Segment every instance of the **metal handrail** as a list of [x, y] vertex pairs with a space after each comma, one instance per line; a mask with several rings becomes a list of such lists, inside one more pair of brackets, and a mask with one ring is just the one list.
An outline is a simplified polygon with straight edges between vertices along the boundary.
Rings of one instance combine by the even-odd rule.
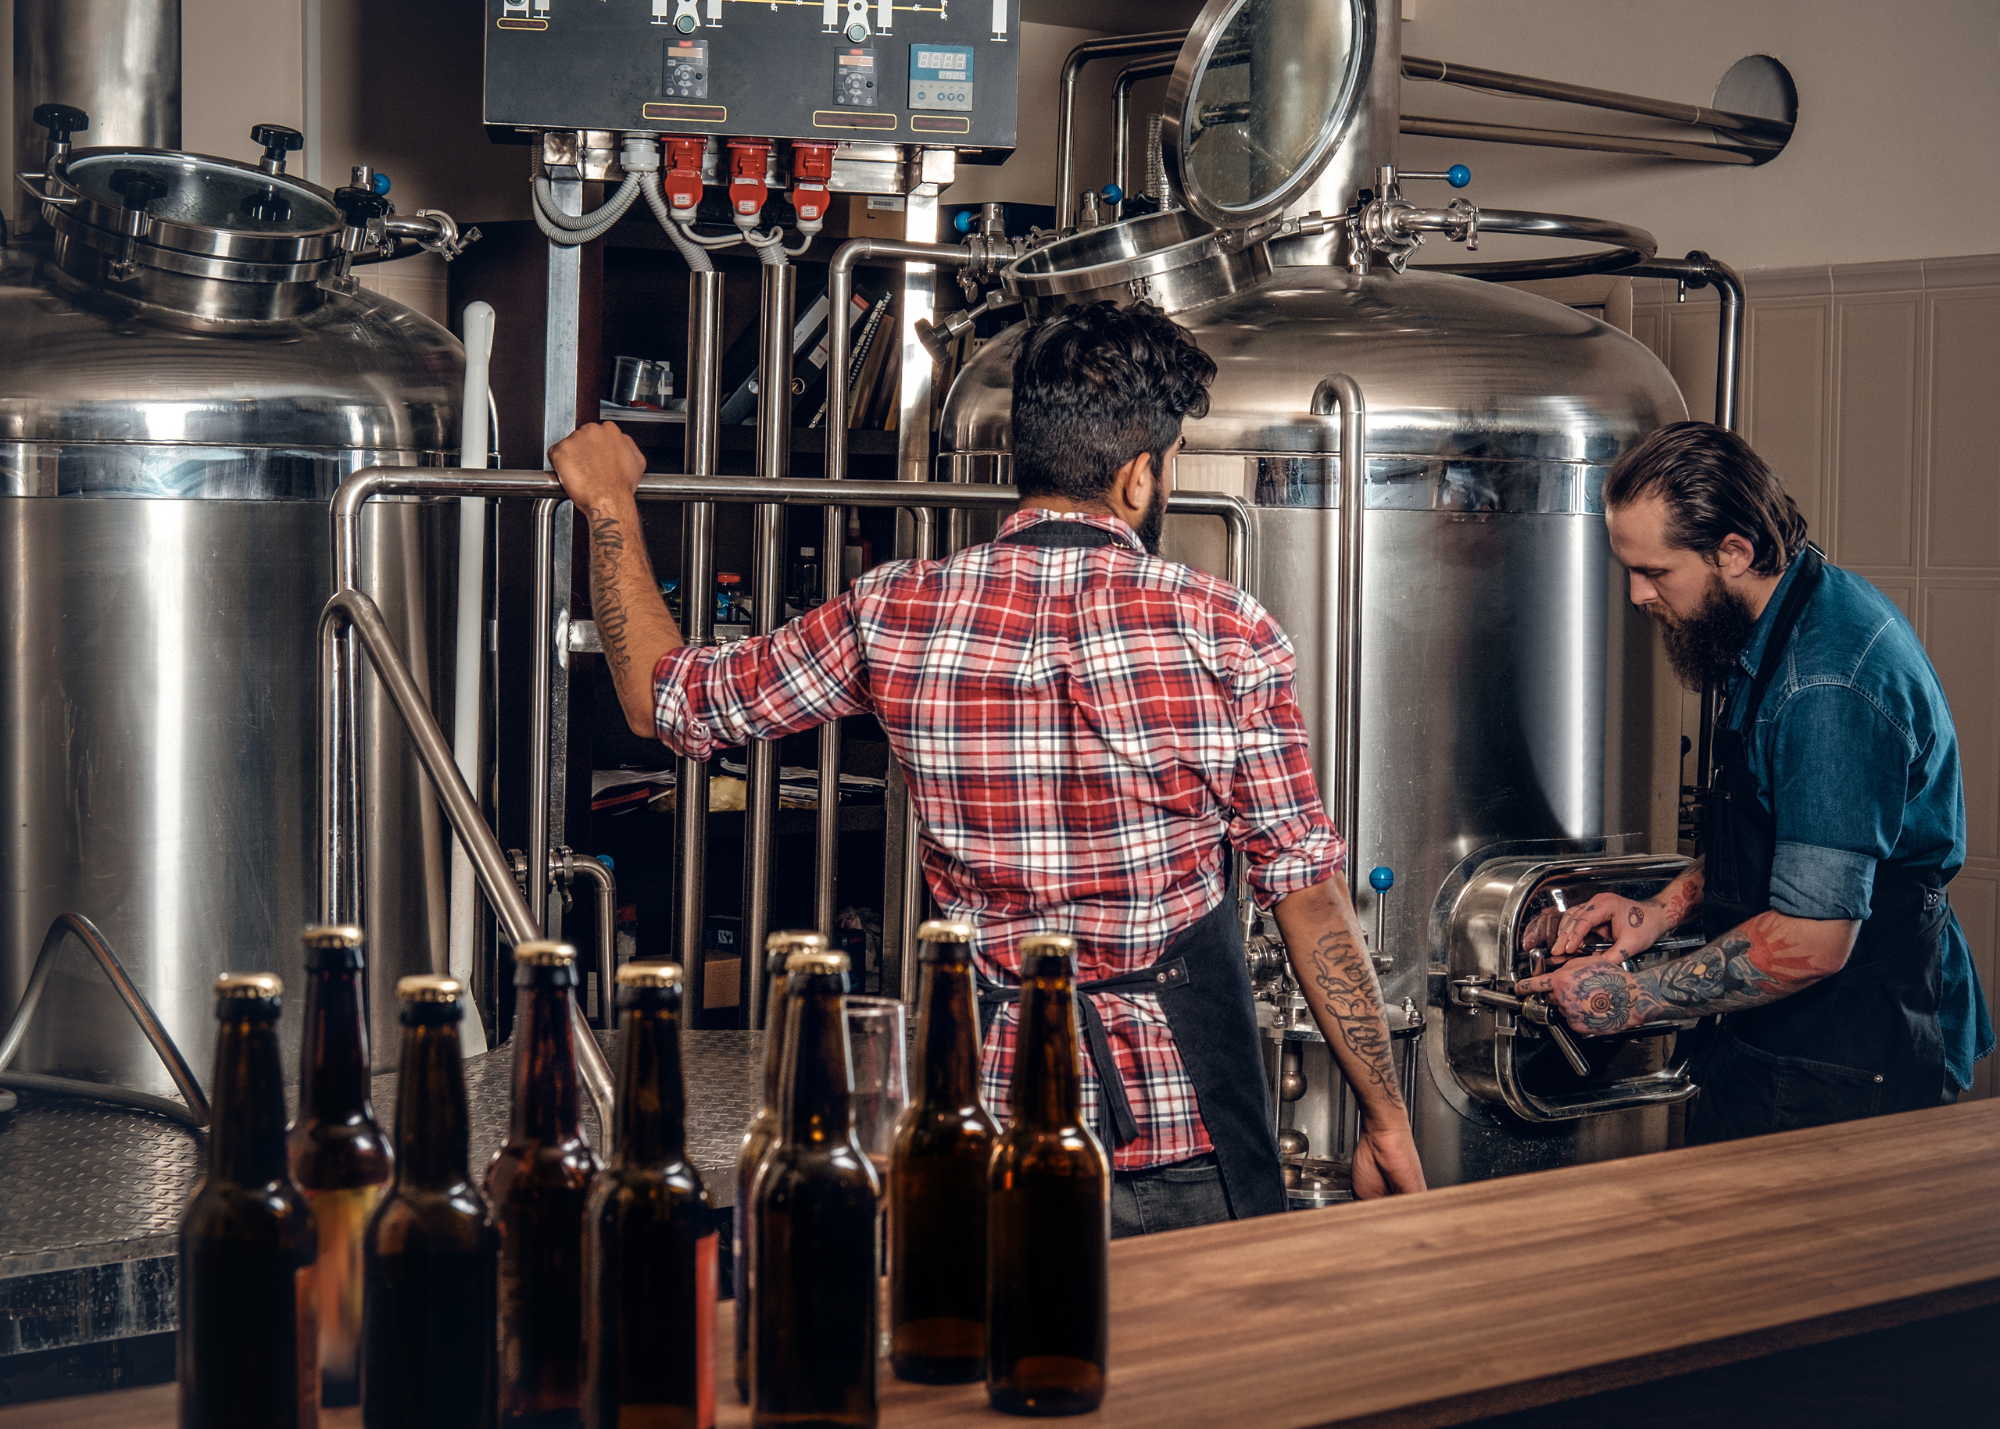
[[[513, 941], [543, 936], [513, 880], [510, 865], [487, 827], [375, 604], [354, 586], [359, 572], [359, 524], [368, 501], [393, 496], [507, 497], [551, 501], [563, 499], [561, 485], [550, 472], [372, 466], [345, 479], [330, 502], [336, 593], [322, 618], [322, 682], [320, 900], [324, 918], [358, 907], [357, 831], [345, 825], [359, 807], [358, 768], [351, 721], [338, 716], [354, 704], [340, 677], [352, 678], [352, 657], [342, 661], [341, 629], [359, 633], [445, 804], [447, 816], [467, 848], [476, 874]], [[916, 512], [920, 543], [928, 544], [934, 508], [1006, 512], [1018, 505], [1019, 492], [1010, 485], [842, 481], [836, 486], [820, 478], [701, 477], [682, 474], [646, 474], [636, 490], [640, 498], [692, 503], [846, 506], [910, 509]], [[1169, 513], [1219, 518], [1225, 526], [1224, 576], [1244, 587], [1256, 559], [1250, 506], [1228, 493], [1176, 492], [1169, 497]], [[703, 953], [698, 927], [681, 945], [681, 957], [699, 962]], [[824, 902], [827, 865], [824, 860], [816, 870], [816, 900]], [[434, 767], [425, 745], [434, 739], [443, 763]], [[608, 1069], [599, 1112], [609, 1120]], [[592, 1038], [583, 1056], [602, 1058]], [[905, 878], [921, 877], [913, 861]], [[692, 853], [683, 840], [682, 859]]]
[[1076, 87], [1082, 69], [1091, 61], [1102, 58], [1178, 53], [1189, 34], [1187, 30], [1150, 32], [1088, 41], [1073, 48], [1065, 61], [1060, 81], [1058, 127], [1058, 187], [1055, 220], [1057, 230], [1066, 230], [1074, 221], [1069, 209], [1074, 199], [1074, 156]]

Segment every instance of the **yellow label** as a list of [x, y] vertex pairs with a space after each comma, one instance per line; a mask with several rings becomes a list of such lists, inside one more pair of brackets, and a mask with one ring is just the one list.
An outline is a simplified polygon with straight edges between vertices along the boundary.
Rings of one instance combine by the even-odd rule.
[[385, 1189], [381, 1184], [355, 1188], [304, 1192], [315, 1216], [318, 1238], [317, 1293], [319, 1370], [336, 1396], [358, 1387], [363, 1295], [363, 1246], [366, 1229]]

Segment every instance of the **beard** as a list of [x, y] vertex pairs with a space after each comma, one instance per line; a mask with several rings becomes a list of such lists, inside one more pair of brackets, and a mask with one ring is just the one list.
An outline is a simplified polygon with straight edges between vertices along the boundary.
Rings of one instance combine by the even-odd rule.
[[1168, 492], [1157, 459], [1154, 465], [1156, 479], [1152, 503], [1135, 530], [1146, 552], [1153, 556], [1159, 556], [1168, 496]]
[[1699, 605], [1686, 617], [1677, 617], [1659, 607], [1647, 607], [1647, 613], [1659, 624], [1668, 660], [1678, 679], [1689, 690], [1699, 692], [1709, 682], [1727, 680], [1757, 621], [1745, 597], [1728, 589], [1719, 575], [1713, 575]]

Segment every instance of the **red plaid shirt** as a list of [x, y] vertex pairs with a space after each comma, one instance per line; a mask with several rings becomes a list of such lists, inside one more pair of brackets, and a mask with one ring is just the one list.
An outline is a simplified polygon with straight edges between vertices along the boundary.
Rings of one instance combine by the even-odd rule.
[[[1224, 896], [1222, 837], [1240, 852], [1261, 906], [1335, 876], [1345, 849], [1322, 808], [1293, 691], [1294, 651], [1272, 618], [1246, 593], [1191, 568], [1146, 555], [1131, 528], [1114, 517], [1026, 510], [1007, 520], [1001, 536], [1048, 519], [1077, 520], [1114, 532], [1120, 544], [1086, 549], [983, 543], [941, 562], [893, 562], [866, 573], [850, 591], [765, 638], [669, 653], [654, 672], [658, 737], [679, 752], [705, 759], [720, 747], [791, 734], [843, 715], [869, 711], [882, 722], [923, 824], [922, 855], [930, 889], [945, 914], [977, 923], [976, 968], [989, 982], [1019, 983], [1018, 939], [1033, 931], [1064, 931], [1078, 938], [1080, 981], [1143, 969]], [[1095, 995], [1139, 1134], [1113, 1154], [1120, 1171], [1160, 1165], [1212, 1151], [1188, 1074], [1155, 994]], [[990, 1108], [1003, 1115], [1014, 1050], [1014, 1008], [994, 1018], [984, 1044], [982, 1087]], [[1088, 1055], [1082, 1061], [1086, 1122], [1096, 1125], [1097, 1075]]]

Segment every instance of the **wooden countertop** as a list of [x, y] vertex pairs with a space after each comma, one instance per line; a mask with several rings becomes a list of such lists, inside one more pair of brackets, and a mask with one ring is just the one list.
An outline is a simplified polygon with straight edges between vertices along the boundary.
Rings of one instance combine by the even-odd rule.
[[[1111, 1389], [1094, 1426], [1275, 1426], [1456, 1424], [2000, 1304], [2000, 1102], [1985, 1102], [1456, 1187], [1424, 1195], [1122, 1241], [1113, 1246]], [[161, 1387], [0, 1411], [0, 1429], [144, 1429], [172, 1424], [173, 1388]], [[928, 1390], [882, 1377], [883, 1425], [995, 1424], [979, 1385]], [[718, 1425], [747, 1426], [749, 1413], [727, 1395]], [[348, 1416], [326, 1416], [327, 1429], [347, 1429]]]

